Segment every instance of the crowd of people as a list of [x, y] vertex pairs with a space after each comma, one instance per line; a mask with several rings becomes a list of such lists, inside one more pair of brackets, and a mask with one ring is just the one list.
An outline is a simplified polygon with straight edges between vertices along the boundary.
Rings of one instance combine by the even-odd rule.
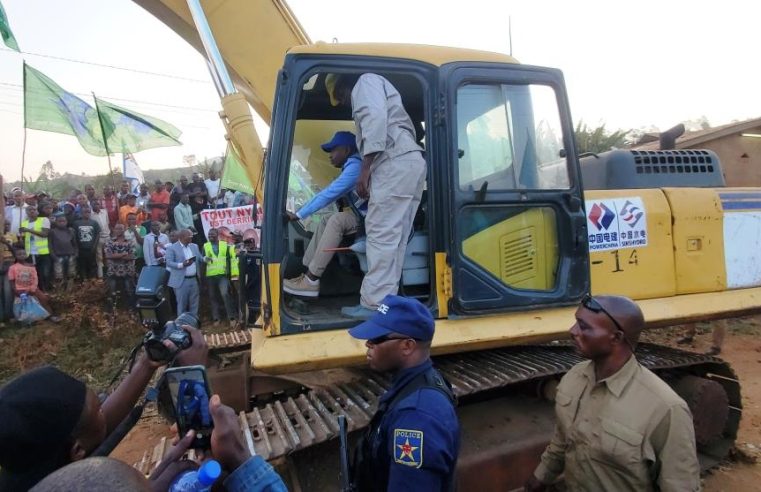
[[[129, 180], [122, 181], [118, 190], [106, 185], [99, 195], [91, 184], [86, 184], [83, 190], [73, 190], [64, 200], [44, 192], [28, 193], [14, 187], [2, 200], [4, 225], [0, 245], [0, 323], [14, 317], [14, 306], [22, 295], [33, 297], [47, 312], [51, 321], [59, 321], [49, 302], [49, 293], [71, 290], [75, 282], [105, 281], [113, 302], [133, 306], [136, 281], [143, 266], [166, 266], [172, 273], [177, 269], [172, 262], [166, 263], [172, 247], [188, 238], [205, 252], [194, 271], [186, 272], [211, 287], [211, 307], [214, 323], [221, 320], [220, 303], [214, 293], [221, 295], [227, 321], [234, 323], [240, 318], [232, 296], [227, 295], [237, 279], [237, 255], [244, 248], [255, 249], [256, 236], [238, 237], [237, 247], [220, 246], [218, 234], [213, 230], [205, 237], [199, 213], [203, 209], [248, 205], [254, 202], [251, 195], [222, 188], [216, 172], [212, 170], [205, 181], [199, 173], [193, 173], [191, 181], [181, 175], [177, 183], [157, 181], [151, 186], [144, 183], [133, 193]], [[199, 295], [197, 289], [190, 299], [183, 298], [177, 312], [190, 311], [198, 315]]]

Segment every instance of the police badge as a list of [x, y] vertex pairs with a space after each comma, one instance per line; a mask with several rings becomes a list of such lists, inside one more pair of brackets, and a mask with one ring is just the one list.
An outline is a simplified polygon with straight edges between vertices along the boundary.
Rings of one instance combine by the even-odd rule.
[[394, 429], [394, 459], [396, 463], [417, 468], [422, 467], [423, 457], [423, 432], [418, 430]]

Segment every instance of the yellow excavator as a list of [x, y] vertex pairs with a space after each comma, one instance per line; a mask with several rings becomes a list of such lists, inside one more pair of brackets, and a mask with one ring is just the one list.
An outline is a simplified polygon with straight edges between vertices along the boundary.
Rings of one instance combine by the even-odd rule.
[[[253, 450], [278, 465], [293, 490], [335, 490], [338, 477], [337, 415], [345, 415], [351, 431], [365, 427], [390, 379], [364, 370], [365, 346], [345, 333], [356, 322], [341, 315], [340, 307], [357, 304], [364, 265], [361, 233], [347, 238], [322, 278], [319, 299], [309, 301], [283, 293], [282, 280], [297, 275], [315, 223], [288, 222], [282, 212], [300, 206], [337, 173], [319, 147], [337, 130], [353, 130], [350, 109], [332, 106], [326, 84], [328, 74], [379, 73], [396, 86], [414, 123], [428, 166], [426, 189], [409, 239], [399, 293], [420, 299], [437, 319], [433, 361], [454, 386], [463, 433], [457, 481], [461, 490], [508, 490], [522, 486], [552, 434], [554, 390], [560, 377], [580, 359], [566, 340], [576, 305], [586, 292], [626, 295], [639, 301], [649, 328], [749, 314], [761, 311], [761, 189], [725, 188], [719, 159], [709, 150], [673, 150], [674, 134], [664, 133], [662, 151], [617, 150], [597, 155], [577, 155], [565, 84], [560, 70], [520, 64], [505, 54], [424, 45], [313, 43], [283, 0], [134, 0], [199, 50], [206, 59], [223, 104], [222, 120], [264, 208], [261, 250], [261, 309], [258, 326], [244, 335], [212, 335], [224, 364], [210, 369], [211, 386], [241, 412], [242, 427]], [[741, 415], [740, 385], [730, 367], [718, 358], [642, 343], [637, 358], [671, 385], [692, 408], [702, 467], [708, 468], [727, 455], [734, 442]], [[251, 108], [270, 124], [269, 142], [264, 153], [252, 123]]]

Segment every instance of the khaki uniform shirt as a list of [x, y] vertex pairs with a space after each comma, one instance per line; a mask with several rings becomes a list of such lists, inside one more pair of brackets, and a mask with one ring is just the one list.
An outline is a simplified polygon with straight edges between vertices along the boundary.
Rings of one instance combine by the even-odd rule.
[[415, 138], [416, 133], [410, 117], [404, 108], [400, 94], [388, 80], [376, 74], [366, 73], [359, 78], [351, 94], [352, 111], [356, 129], [356, 140], [357, 146], [362, 156], [378, 152], [385, 154], [378, 157], [376, 163], [386, 158], [391, 159], [409, 152], [422, 151]]
[[596, 382], [593, 362], [588, 361], [575, 365], [563, 378], [558, 387], [555, 406], [557, 421], [554, 437], [544, 453], [534, 476], [544, 483], [551, 483], [563, 472], [569, 491], [700, 491], [699, 469], [691, 414], [685, 402], [663, 381], [643, 366], [633, 356], [618, 372], [602, 381]]

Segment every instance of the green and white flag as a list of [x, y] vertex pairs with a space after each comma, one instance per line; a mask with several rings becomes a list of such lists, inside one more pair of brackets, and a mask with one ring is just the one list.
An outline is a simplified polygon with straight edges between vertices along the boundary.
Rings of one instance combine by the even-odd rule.
[[24, 63], [24, 124], [26, 128], [72, 135], [77, 137], [84, 150], [90, 154], [98, 156], [105, 156], [106, 152], [99, 124], [96, 110], [80, 98], [64, 90], [50, 78]]
[[18, 52], [20, 50], [13, 34], [10, 27], [7, 16], [3, 7], [0, 2], [0, 34], [6, 46]]
[[232, 145], [229, 145], [226, 153], [221, 181], [220, 188], [230, 189], [243, 192], [252, 195], [255, 193], [254, 188], [248, 177], [248, 175], [240, 159], [234, 149]]
[[178, 139], [181, 134], [180, 130], [167, 122], [126, 109], [96, 97], [95, 101], [105, 136], [108, 152], [133, 153], [143, 150], [159, 147], [183, 145]]

